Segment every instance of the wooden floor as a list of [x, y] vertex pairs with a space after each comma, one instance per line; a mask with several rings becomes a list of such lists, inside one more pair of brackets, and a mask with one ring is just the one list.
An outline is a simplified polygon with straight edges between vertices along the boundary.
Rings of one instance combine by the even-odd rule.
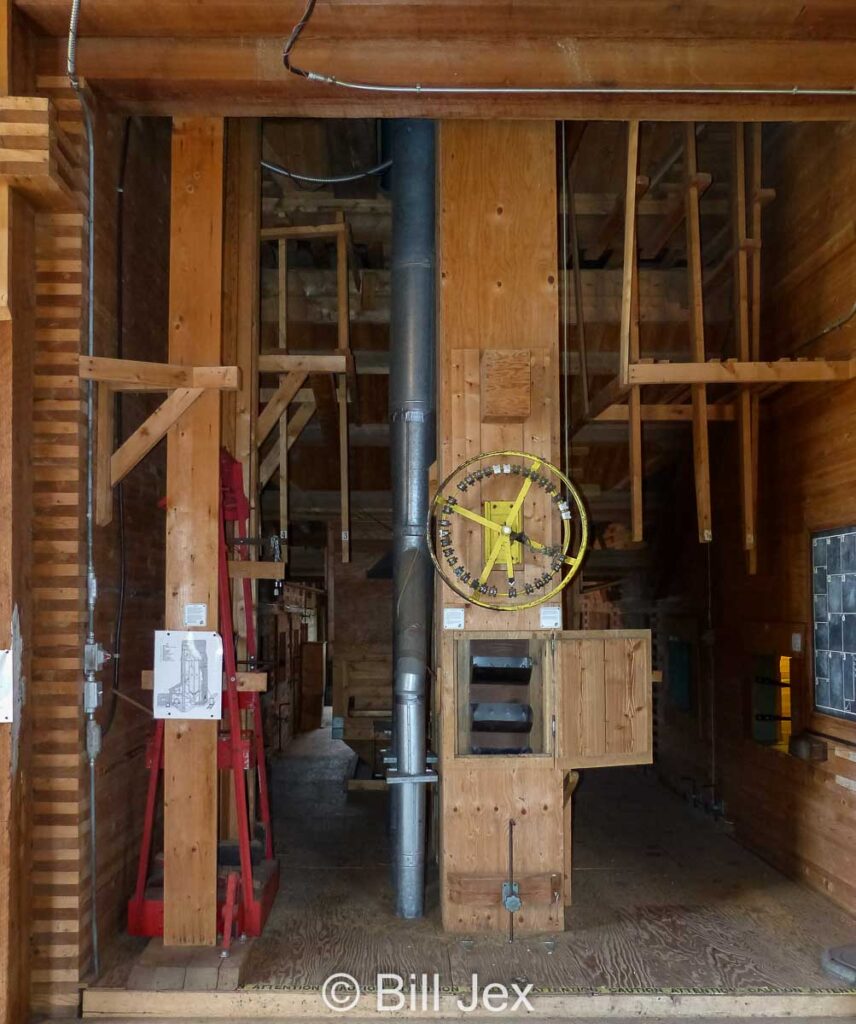
[[370, 991], [379, 971], [404, 975], [439, 972], [442, 986], [466, 991], [475, 972], [481, 984], [524, 979], [545, 992], [687, 990], [711, 992], [818, 992], [845, 988], [820, 970], [819, 959], [823, 948], [855, 940], [856, 922], [824, 898], [792, 882], [736, 844], [727, 834], [659, 785], [651, 769], [594, 769], [585, 772], [576, 796], [574, 848], [574, 898], [565, 933], [515, 941], [447, 936], [440, 931], [436, 880], [428, 880], [429, 913], [423, 920], [408, 923], [393, 916], [389, 848], [386, 832], [386, 793], [346, 791], [346, 780], [354, 765], [349, 749], [322, 731], [302, 736], [272, 769], [276, 838], [282, 865], [282, 886], [264, 935], [254, 942], [243, 973], [244, 989], [317, 989], [332, 972], [347, 971]]

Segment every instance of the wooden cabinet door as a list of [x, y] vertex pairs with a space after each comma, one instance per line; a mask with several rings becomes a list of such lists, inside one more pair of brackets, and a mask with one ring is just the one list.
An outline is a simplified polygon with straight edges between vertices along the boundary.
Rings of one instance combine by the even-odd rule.
[[648, 763], [652, 762], [652, 716], [651, 633], [646, 630], [611, 630], [561, 634], [557, 641], [553, 660], [558, 762], [567, 769], [590, 767]]

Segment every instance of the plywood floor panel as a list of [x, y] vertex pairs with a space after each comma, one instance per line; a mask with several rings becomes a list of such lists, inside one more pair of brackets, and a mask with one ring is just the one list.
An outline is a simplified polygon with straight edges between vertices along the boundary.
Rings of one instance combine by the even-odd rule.
[[299, 737], [286, 756], [272, 765], [276, 842], [283, 863], [282, 886], [264, 935], [255, 941], [246, 966], [247, 989], [315, 989], [335, 971], [348, 971], [363, 985], [373, 986], [377, 972], [440, 974], [441, 985], [468, 990], [473, 972], [481, 981], [527, 981], [546, 991], [695, 989], [709, 991], [818, 991], [842, 988], [819, 969], [822, 948], [854, 941], [856, 922], [821, 896], [786, 879], [660, 785], [652, 771], [640, 768], [586, 770], [576, 798], [574, 841], [574, 904], [567, 912], [567, 931], [508, 942], [503, 937], [452, 937], [441, 932], [435, 877], [429, 879], [427, 917], [411, 923], [394, 917], [384, 792], [347, 793], [346, 780], [355, 767], [351, 750], [322, 730]]

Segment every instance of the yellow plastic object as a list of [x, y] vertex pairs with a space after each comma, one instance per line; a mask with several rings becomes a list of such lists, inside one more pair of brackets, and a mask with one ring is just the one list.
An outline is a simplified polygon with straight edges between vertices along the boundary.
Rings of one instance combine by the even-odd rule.
[[[483, 506], [483, 514], [485, 519], [501, 528], [505, 523], [514, 505], [514, 501], [484, 501]], [[483, 546], [485, 563], [487, 562], [491, 554], [496, 537], [496, 533], [489, 526], [483, 526]], [[512, 565], [520, 564], [522, 560], [522, 547], [519, 541], [510, 541]], [[522, 529], [522, 519], [521, 510], [518, 509], [510, 525], [515, 533], [519, 533]]]

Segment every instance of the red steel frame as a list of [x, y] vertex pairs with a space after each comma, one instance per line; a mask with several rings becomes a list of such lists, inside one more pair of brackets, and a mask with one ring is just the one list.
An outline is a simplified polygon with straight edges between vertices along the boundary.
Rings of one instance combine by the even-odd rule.
[[[239, 692], [237, 688], [237, 668], [225, 522], [232, 522], [245, 540], [248, 536], [250, 508], [243, 489], [242, 465], [224, 450], [221, 454], [221, 506], [218, 568], [220, 631], [223, 638], [225, 686], [223, 697], [224, 717], [228, 717], [229, 731], [218, 739], [218, 769], [231, 769], [234, 786], [238, 830], [239, 872], [229, 872], [223, 900], [218, 897], [218, 914], [226, 950], [230, 941], [233, 927], [240, 933], [255, 936], [261, 933], [278, 888], [280, 867], [274, 862], [260, 695], [256, 692]], [[128, 905], [128, 932], [135, 935], [154, 936], [163, 934], [163, 898], [146, 897], [146, 891], [153, 836], [159, 776], [163, 766], [164, 720], [158, 720], [146, 752], [149, 775], [143, 832], [135, 891]], [[251, 836], [245, 772], [254, 768], [258, 771], [260, 817], [265, 835], [265, 872], [256, 895], [251, 849]], [[253, 661], [257, 654], [251, 579], [243, 579], [248, 658]], [[253, 745], [241, 727], [241, 711], [252, 712], [254, 741]], [[246, 559], [249, 549], [247, 544], [236, 544], [236, 555]], [[237, 898], [236, 885], [240, 887], [241, 895]]]

